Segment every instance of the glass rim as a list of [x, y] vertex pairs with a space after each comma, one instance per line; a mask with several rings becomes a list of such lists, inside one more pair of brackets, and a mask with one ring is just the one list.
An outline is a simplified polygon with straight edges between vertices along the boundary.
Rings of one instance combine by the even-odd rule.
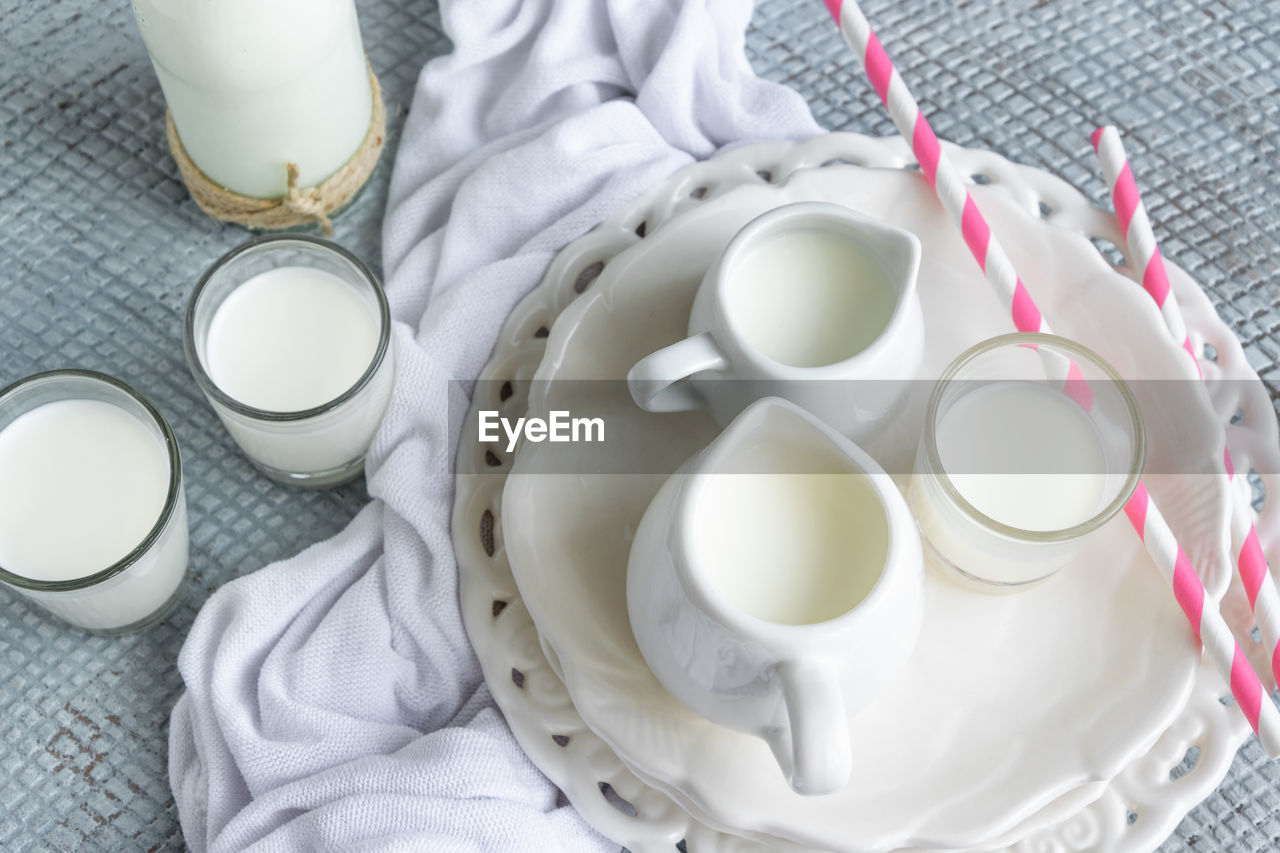
[[159, 539], [175, 513], [182, 487], [181, 455], [176, 437], [166, 419], [150, 401], [130, 385], [110, 375], [96, 371], [76, 368], [67, 368], [41, 372], [18, 380], [0, 390], [0, 406], [23, 388], [37, 382], [70, 378], [83, 379], [108, 385], [124, 393], [142, 406], [160, 430], [169, 462], [169, 484], [164, 504], [155, 523], [138, 544], [126, 554], [105, 568], [81, 577], [55, 581], [35, 579], [11, 572], [0, 565], [0, 581], [17, 588], [46, 592], [62, 592], [80, 590], [95, 586], [122, 573], [144, 556]]
[[[388, 300], [380, 280], [359, 258], [335, 242], [304, 234], [273, 234], [253, 238], [233, 248], [214, 261], [199, 279], [187, 303], [183, 325], [183, 344], [188, 366], [201, 390], [216, 403], [240, 415], [257, 421], [286, 422], [301, 421], [333, 411], [357, 396], [373, 379], [385, 360], [390, 344], [391, 320]], [[292, 411], [277, 411], [255, 407], [235, 399], [218, 387], [206, 370], [195, 343], [195, 316], [200, 299], [213, 276], [226, 265], [244, 255], [271, 244], [300, 243], [333, 253], [353, 266], [371, 288], [378, 305], [379, 336], [377, 346], [369, 365], [352, 386], [333, 399], [307, 409]]]
[[[1145, 426], [1137, 400], [1128, 384], [1107, 361], [1089, 348], [1061, 336], [1036, 332], [1016, 332], [989, 338], [970, 347], [953, 360], [936, 382], [926, 407], [922, 440], [930, 467], [945, 495], [966, 515], [983, 526], [1012, 539], [1040, 543], [1052, 543], [1072, 540], [1096, 530], [1117, 514], [1133, 494], [1141, 478], [1146, 452]], [[1100, 510], [1085, 520], [1069, 527], [1046, 531], [1028, 530], [1003, 523], [978, 510], [961, 494], [942, 464], [937, 445], [935, 425], [942, 394], [962, 368], [979, 356], [997, 349], [1028, 344], [1045, 345], [1064, 350], [1098, 368], [1118, 389], [1133, 429], [1133, 450], [1128, 473], [1114, 498]]]

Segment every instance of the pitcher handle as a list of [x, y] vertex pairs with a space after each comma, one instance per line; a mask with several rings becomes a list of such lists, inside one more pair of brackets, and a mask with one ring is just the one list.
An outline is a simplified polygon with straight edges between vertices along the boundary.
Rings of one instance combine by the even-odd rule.
[[779, 665], [781, 685], [791, 732], [792, 771], [791, 784], [795, 792], [806, 795], [818, 795], [834, 793], [847, 785], [852, 769], [851, 745], [843, 692], [835, 676], [828, 666], [821, 663], [791, 661]]
[[721, 369], [727, 366], [727, 360], [709, 332], [702, 332], [654, 352], [637, 362], [627, 374], [628, 387], [636, 404], [647, 411], [656, 412], [685, 411], [700, 408], [702, 403], [685, 379], [701, 371]]

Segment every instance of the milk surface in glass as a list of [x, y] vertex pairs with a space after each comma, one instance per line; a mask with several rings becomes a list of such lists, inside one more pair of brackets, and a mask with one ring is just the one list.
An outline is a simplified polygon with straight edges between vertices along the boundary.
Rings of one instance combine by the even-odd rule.
[[[18, 416], [0, 431], [0, 567], [15, 575], [42, 582], [74, 581], [104, 571], [139, 547], [160, 519], [168, 496], [171, 472], [168, 450], [150, 427], [124, 409], [102, 400], [70, 399], [45, 403]], [[92, 629], [109, 630], [143, 621], [173, 597], [186, 574], [188, 553], [185, 501], [180, 493], [174, 513], [150, 550], [117, 576], [81, 589], [58, 591], [18, 589], [70, 622]]]
[[[935, 430], [938, 453], [947, 478], [971, 508], [994, 522], [1034, 535], [1068, 530], [1095, 517], [1114, 488], [1115, 474], [1107, 471], [1103, 443], [1093, 423], [1077, 402], [1053, 387], [1030, 381], [997, 381], [977, 388], [954, 402], [940, 417]], [[910, 502], [923, 535], [939, 556], [963, 573], [997, 583], [1016, 584], [1043, 577], [1084, 546], [1084, 539], [1025, 543], [1015, 548], [1014, 540], [962, 510], [943, 490], [936, 474], [918, 474], [910, 479]]]
[[258, 409], [277, 412], [303, 411], [333, 401], [357, 383], [374, 358], [379, 340], [379, 320], [368, 300], [334, 274], [311, 267], [289, 266], [266, 271], [247, 280], [226, 297], [210, 323], [206, 347], [206, 367], [214, 383], [231, 398]]
[[293, 475], [323, 474], [352, 465], [363, 458], [390, 400], [394, 373], [392, 352], [388, 351], [356, 395], [330, 407], [359, 384], [376, 360], [382, 333], [380, 310], [373, 290], [366, 284], [359, 286], [323, 269], [289, 264], [257, 273], [234, 287], [212, 313], [199, 356], [210, 379], [223, 394], [242, 405], [264, 412], [291, 415], [278, 421], [239, 411], [216, 402], [214, 407], [239, 446], [265, 470]]
[[1040, 383], [1006, 381], [986, 385], [957, 400], [941, 418], [936, 439], [943, 467], [960, 494], [978, 511], [1003, 524], [1029, 531], [1064, 530], [1087, 520], [1099, 510], [1105, 486], [1103, 446], [1095, 428], [1078, 404], [1066, 395]]

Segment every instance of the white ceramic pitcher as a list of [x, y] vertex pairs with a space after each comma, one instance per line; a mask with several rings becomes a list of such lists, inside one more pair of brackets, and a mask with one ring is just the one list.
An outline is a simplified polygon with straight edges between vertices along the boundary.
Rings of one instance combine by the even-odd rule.
[[628, 610], [637, 645], [660, 683], [683, 704], [716, 723], [765, 738], [797, 793], [830, 794], [847, 784], [857, 747], [850, 744], [849, 715], [868, 704], [906, 663], [919, 632], [923, 605], [923, 561], [919, 535], [905, 502], [886, 473], [860, 448], [801, 408], [778, 398], [764, 398], [745, 409], [713, 443], [685, 463], [660, 489], [644, 515], [631, 550], [627, 582]]
[[[691, 308], [687, 337], [639, 360], [627, 374], [630, 391], [638, 406], [654, 413], [706, 408], [724, 426], [753, 400], [766, 396], [781, 396], [807, 409], [858, 442], [871, 438], [895, 413], [922, 360], [924, 334], [923, 319], [916, 283], [922, 247], [914, 234], [830, 202], [800, 202], [777, 207], [752, 220], [735, 235], [705, 275]], [[787, 358], [809, 348], [800, 361]]]

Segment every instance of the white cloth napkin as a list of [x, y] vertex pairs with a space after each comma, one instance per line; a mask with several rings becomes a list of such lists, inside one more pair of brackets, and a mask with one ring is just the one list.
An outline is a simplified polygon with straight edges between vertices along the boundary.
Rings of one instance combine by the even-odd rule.
[[460, 620], [455, 561], [449, 537], [455, 446], [466, 405], [460, 380], [476, 378], [509, 311], [539, 280], [558, 249], [690, 161], [742, 140], [804, 137], [819, 131], [800, 96], [754, 76], [743, 54], [750, 0], [444, 0], [441, 16], [455, 51], [428, 64], [419, 81], [395, 166], [384, 230], [384, 263], [395, 320], [396, 391], [367, 463], [370, 503], [340, 536], [223, 587], [204, 605], [178, 660], [187, 690], [172, 712], [170, 778], [187, 844], [197, 851], [363, 848], [419, 850], [616, 850], [590, 828], [521, 752], [487, 691]]

